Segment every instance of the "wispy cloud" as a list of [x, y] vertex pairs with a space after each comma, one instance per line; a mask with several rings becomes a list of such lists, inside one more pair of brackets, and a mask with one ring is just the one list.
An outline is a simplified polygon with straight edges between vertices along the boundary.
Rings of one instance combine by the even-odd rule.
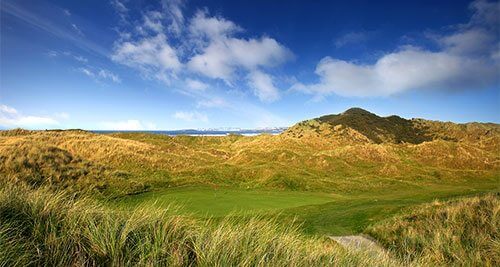
[[97, 70], [93, 70], [87, 67], [82, 67], [77, 69], [79, 70], [78, 71], [91, 78], [99, 82], [105, 81], [106, 80], [111, 81], [115, 83], [121, 83], [121, 81], [120, 77], [116, 74], [115, 74], [108, 70], [103, 69]]
[[0, 126], [7, 128], [13, 128], [18, 127], [30, 129], [38, 129], [47, 127], [48, 128], [57, 126], [61, 123], [55, 117], [59, 117], [62, 119], [66, 119], [70, 117], [66, 112], [64, 117], [59, 115], [64, 113], [57, 114], [54, 116], [47, 116], [29, 115], [23, 114], [14, 108], [6, 105], [0, 104]]
[[193, 79], [188, 78], [185, 82], [187, 86], [190, 90], [203, 91], [207, 89], [208, 88], [208, 84], [207, 84], [195, 79]]
[[78, 26], [76, 24], [72, 23], [71, 26], [76, 33], [81, 36], [85, 36], [84, 35], [83, 33]]
[[173, 117], [176, 119], [182, 120], [188, 122], [200, 122], [207, 123], [209, 120], [207, 115], [199, 112], [197, 111], [178, 111], [174, 113]]
[[71, 25], [67, 25], [71, 28], [66, 27], [57, 21], [38, 14], [36, 11], [32, 11], [20, 6], [16, 2], [7, 0], [2, 2], [2, 5], [0, 5], [1, 11], [13, 16], [34, 27], [47, 32], [55, 36], [56, 37], [69, 42], [79, 48], [102, 56], [108, 56], [108, 50], [94, 42], [90, 41], [75, 31], [74, 27]]
[[219, 108], [228, 107], [229, 105], [227, 102], [227, 101], [220, 97], [211, 97], [213, 98], [202, 99], [204, 100], [199, 100], [197, 103], [197, 107], [200, 108]]
[[80, 55], [78, 55], [68, 51], [61, 52], [53, 50], [50, 50], [45, 53], [48, 57], [54, 58], [61, 57], [67, 57], [75, 60], [81, 63], [88, 63], [88, 59]]
[[366, 42], [373, 34], [373, 32], [365, 31], [357, 31], [353, 32], [349, 32], [337, 38], [334, 43], [337, 48], [343, 47], [351, 44], [355, 45]]
[[133, 119], [129, 119], [131, 120], [117, 121], [109, 121], [101, 122], [98, 124], [100, 129], [98, 130], [129, 130], [133, 131], [140, 130], [158, 130], [157, 126], [153, 123], [147, 122], [143, 122], [139, 120]]

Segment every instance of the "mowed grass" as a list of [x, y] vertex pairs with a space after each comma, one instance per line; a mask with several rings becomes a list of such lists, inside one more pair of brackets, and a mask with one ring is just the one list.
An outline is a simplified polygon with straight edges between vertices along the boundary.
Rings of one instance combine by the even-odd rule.
[[271, 217], [278, 216], [283, 224], [298, 224], [300, 231], [306, 234], [319, 236], [330, 235], [348, 235], [361, 233], [369, 226], [388, 218], [405, 208], [432, 201], [437, 199], [444, 200], [460, 196], [474, 195], [497, 191], [499, 182], [497, 178], [489, 181], [466, 181], [462, 184], [450, 185], [435, 185], [428, 187], [407, 187], [401, 186], [399, 190], [387, 189], [380, 189], [362, 193], [330, 193], [286, 191], [251, 190], [228, 188], [211, 188], [201, 187], [173, 188], [123, 197], [107, 202], [113, 208], [131, 210], [142, 205], [168, 208], [172, 206], [179, 207], [175, 210], [180, 214], [193, 215], [199, 218], [209, 218], [231, 216], [267, 215]]
[[306, 192], [286, 191], [255, 190], [251, 190], [224, 188], [187, 187], [189, 188], [176, 188], [150, 192], [141, 194], [123, 197], [110, 202], [110, 205], [121, 208], [134, 208], [140, 205], [154, 204], [158, 206], [167, 207], [174, 205], [179, 207], [179, 211], [183, 213], [189, 213], [199, 216], [211, 216], [215, 217], [222, 216], [229, 214], [248, 213], [260, 213], [310, 205], [317, 205], [334, 201], [340, 197], [334, 194]]

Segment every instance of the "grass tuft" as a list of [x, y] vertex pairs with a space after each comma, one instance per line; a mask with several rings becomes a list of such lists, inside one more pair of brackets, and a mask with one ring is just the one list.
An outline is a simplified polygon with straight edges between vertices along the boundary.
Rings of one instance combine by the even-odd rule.
[[500, 266], [500, 193], [478, 197], [464, 198], [445, 202], [435, 201], [430, 204], [419, 206], [404, 214], [393, 218], [368, 228], [366, 232], [377, 239], [401, 260], [417, 262], [423, 265], [448, 265], [471, 266]]

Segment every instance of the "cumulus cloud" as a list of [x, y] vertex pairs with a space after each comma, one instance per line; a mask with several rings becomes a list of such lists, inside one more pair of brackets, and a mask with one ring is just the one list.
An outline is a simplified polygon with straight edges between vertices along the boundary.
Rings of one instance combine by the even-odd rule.
[[261, 101], [268, 102], [276, 101], [279, 97], [279, 89], [274, 86], [273, 82], [273, 78], [269, 75], [260, 71], [252, 71], [248, 76], [248, 83], [250, 87], [258, 97]]
[[252, 71], [261, 67], [272, 67], [284, 62], [292, 57], [292, 53], [285, 47], [272, 38], [268, 37], [244, 39], [235, 37], [234, 34], [242, 30], [239, 26], [232, 22], [220, 17], [209, 17], [207, 13], [199, 11], [195, 16], [190, 23], [189, 29], [192, 35], [204, 38], [204, 42], [198, 42], [195, 44], [201, 45], [201, 52], [193, 56], [187, 63], [189, 69], [193, 71], [214, 79], [218, 78], [230, 83], [235, 78], [234, 73], [239, 69], [243, 69], [247, 71]]
[[211, 78], [218, 78], [230, 83], [234, 78], [234, 73], [239, 67], [249, 71], [262, 67], [272, 67], [285, 61], [289, 58], [290, 54], [289, 50], [272, 38], [264, 37], [260, 39], [249, 39], [227, 38], [223, 37], [211, 42], [203, 51], [201, 54], [196, 55], [189, 60], [188, 65], [191, 70]]
[[200, 122], [207, 123], [209, 120], [207, 115], [196, 111], [190, 111], [192, 112], [184, 111], [178, 111], [174, 113], [173, 117], [176, 119], [182, 120], [188, 122]]
[[59, 121], [52, 117], [48, 116], [42, 116], [26, 115], [19, 112], [14, 108], [6, 105], [0, 104], [0, 126], [8, 128], [12, 128], [19, 127], [23, 128], [34, 129], [48, 127], [53, 127], [59, 125]]
[[124, 131], [131, 130], [129, 131], [146, 130], [157, 130], [157, 126], [153, 123], [145, 122], [138, 121], [140, 120], [130, 119], [132, 120], [116, 121], [108, 121], [99, 123], [100, 128], [103, 130], [119, 130]]
[[206, 87], [190, 77], [202, 75], [207, 78], [223, 80], [226, 84], [234, 88], [236, 82], [244, 81], [247, 75], [254, 72], [263, 73], [268, 69], [283, 63], [293, 57], [291, 51], [271, 37], [263, 36], [259, 38], [242, 38], [235, 36], [244, 30], [235, 23], [220, 16], [211, 16], [207, 10], [199, 11], [191, 18], [186, 19], [182, 13], [183, 2], [176, 0], [163, 0], [161, 12], [155, 11], [150, 11], [144, 14], [140, 23], [134, 27], [135, 31], [128, 33], [125, 38], [121, 38], [116, 42], [111, 58], [117, 62], [139, 70], [147, 78], [160, 80], [169, 84], [180, 79], [187, 80], [188, 89], [202, 90]]
[[197, 36], [206, 37], [212, 39], [217, 39], [223, 36], [227, 36], [232, 34], [244, 30], [233, 22], [225, 19], [221, 17], [210, 17], [206, 11], [198, 11], [195, 15], [190, 21], [189, 30], [192, 35]]
[[319, 78], [319, 82], [310, 84], [295, 83], [292, 89], [319, 96], [334, 94], [353, 97], [386, 96], [413, 89], [474, 89], [487, 87], [499, 83], [499, 62], [495, 56], [498, 52], [499, 37], [497, 25], [490, 24], [496, 19], [485, 6], [498, 8], [499, 3], [490, 3], [483, 1], [476, 1], [471, 4], [474, 13], [470, 22], [464, 25], [457, 25], [454, 31], [447, 34], [433, 35], [432, 39], [441, 47], [439, 51], [432, 51], [424, 48], [412, 46], [404, 46], [379, 58], [374, 64], [364, 64], [327, 57], [323, 58], [318, 64], [315, 71]]
[[117, 45], [111, 58], [115, 61], [141, 71], [150, 78], [155, 77], [161, 77], [170, 76], [169, 71], [176, 71], [180, 69], [182, 65], [180, 62], [175, 49], [168, 44], [166, 35], [161, 33], [160, 33], [155, 36], [144, 38], [136, 42], [128, 41], [117, 44]]

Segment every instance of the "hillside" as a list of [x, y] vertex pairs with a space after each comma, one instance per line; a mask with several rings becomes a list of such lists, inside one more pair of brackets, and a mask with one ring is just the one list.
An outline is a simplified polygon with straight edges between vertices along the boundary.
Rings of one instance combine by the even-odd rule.
[[428, 121], [420, 119], [408, 120], [393, 116], [384, 118], [360, 109], [351, 109], [341, 114], [330, 115], [299, 123], [280, 135], [210, 137], [168, 136], [140, 133], [97, 134], [79, 130], [57, 131], [36, 131], [14, 130], [0, 132], [0, 169], [3, 179], [22, 181], [34, 186], [49, 184], [56, 186], [84, 188], [117, 194], [147, 191], [153, 188], [174, 187], [189, 185], [205, 185], [234, 186], [242, 188], [271, 188], [329, 192], [366, 191], [375, 188], [389, 188], [411, 183], [430, 185], [435, 183], [446, 184], [475, 180], [498, 181], [500, 165], [500, 127], [495, 124], [457, 124]]
[[[408, 120], [393, 116], [384, 118], [360, 109], [352, 109], [342, 113], [301, 122], [279, 135], [239, 136], [169, 136], [147, 133], [118, 133], [100, 134], [79, 130], [30, 131], [19, 129], [0, 132], [0, 261], [12, 265], [130, 265], [179, 265], [183, 266], [232, 265], [394, 266], [415, 264], [497, 263], [488, 259], [499, 240], [494, 229], [477, 239], [469, 234], [497, 221], [498, 195], [486, 198], [485, 202], [475, 200], [458, 205], [446, 203], [447, 208], [413, 213], [385, 221], [410, 206], [457, 197], [498, 192], [500, 181], [499, 126], [494, 124], [455, 124], [416, 119]], [[391, 252], [392, 257], [368, 255], [347, 251], [324, 237], [363, 234], [371, 234]], [[436, 234], [425, 225], [439, 225], [446, 235]], [[448, 231], [448, 221], [459, 226]], [[458, 232], [457, 228], [472, 229], [467, 233]], [[453, 241], [453, 248], [442, 244]], [[393, 248], [398, 243], [402, 249]]]
[[344, 139], [344, 141], [353, 143], [366, 142], [379, 144], [384, 143], [393, 143], [398, 144], [403, 143], [418, 144], [435, 140], [456, 141], [454, 142], [464, 141], [474, 143], [489, 148], [495, 147], [499, 144], [500, 130], [500, 126], [496, 124], [486, 123], [476, 123], [458, 124], [447, 122], [432, 121], [421, 119], [414, 119], [408, 120], [395, 115], [386, 117], [382, 117], [362, 109], [358, 108], [351, 108], [340, 114], [326, 115], [314, 119], [301, 122], [288, 129], [284, 134], [295, 137], [302, 137], [314, 134], [327, 138], [333, 136], [338, 139]]

